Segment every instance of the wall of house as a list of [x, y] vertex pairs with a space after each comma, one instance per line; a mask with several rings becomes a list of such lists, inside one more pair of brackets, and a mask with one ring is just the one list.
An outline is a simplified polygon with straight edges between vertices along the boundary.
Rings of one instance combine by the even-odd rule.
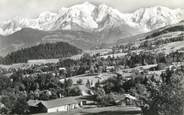
[[77, 104], [69, 104], [71, 105], [66, 105], [58, 107], [49, 108], [47, 111], [48, 113], [57, 112], [64, 111], [68, 111], [78, 108], [80, 106]]
[[79, 108], [79, 104], [71, 104], [66, 107], [68, 107], [68, 111], [78, 108]]
[[62, 111], [67, 111], [67, 107], [68, 109], [67, 105], [63, 106], [50, 108], [46, 111], [49, 113]]

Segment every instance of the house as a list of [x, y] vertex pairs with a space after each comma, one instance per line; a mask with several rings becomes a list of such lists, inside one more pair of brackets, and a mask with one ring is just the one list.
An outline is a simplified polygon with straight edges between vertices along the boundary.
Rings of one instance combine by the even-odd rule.
[[135, 105], [137, 100], [139, 100], [137, 98], [129, 94], [124, 94], [125, 98], [126, 105]]
[[61, 75], [64, 76], [67, 74], [67, 71], [65, 67], [60, 67], [59, 69], [59, 73], [60, 77]]
[[96, 105], [96, 102], [94, 100], [94, 96], [83, 96], [77, 99], [80, 100], [82, 102], [83, 106], [83, 108], [87, 107], [85, 106], [90, 107], [86, 105]]
[[106, 69], [107, 72], [111, 72], [115, 71], [115, 67], [113, 66], [107, 66]]
[[121, 95], [114, 95], [115, 102], [117, 105], [126, 106], [135, 106], [136, 105], [136, 101], [137, 101], [139, 100], [135, 97], [129, 94], [125, 94]]
[[0, 102], [0, 109], [5, 108], [5, 105], [4, 104]]
[[60, 66], [59, 71], [66, 71], [66, 68], [65, 67], [61, 67]]
[[53, 100], [46, 101], [36, 100], [30, 100], [27, 102], [30, 108], [30, 113], [51, 113], [55, 112], [68, 111], [79, 108], [83, 105], [81, 100], [79, 100], [77, 99], [81, 96], [78, 96], [74, 97], [66, 97]]

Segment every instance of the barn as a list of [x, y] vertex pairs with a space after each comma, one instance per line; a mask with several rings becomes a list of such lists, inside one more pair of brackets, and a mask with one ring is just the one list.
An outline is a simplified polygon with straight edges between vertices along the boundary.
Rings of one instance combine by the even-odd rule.
[[68, 111], [75, 109], [80, 108], [81, 105], [82, 107], [82, 101], [78, 100], [79, 96], [74, 96], [76, 97], [68, 97], [62, 98], [46, 101], [34, 100], [30, 100], [27, 102], [29, 106], [30, 110], [30, 113], [51, 113], [55, 112]]

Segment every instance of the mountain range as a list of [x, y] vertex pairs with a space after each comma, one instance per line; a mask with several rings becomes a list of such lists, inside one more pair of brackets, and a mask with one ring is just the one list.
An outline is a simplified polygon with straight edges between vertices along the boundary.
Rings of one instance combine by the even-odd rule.
[[53, 12], [47, 11], [42, 13], [36, 18], [29, 19], [17, 17], [4, 22], [0, 22], [0, 56], [4, 56], [11, 52], [21, 48], [30, 47], [41, 43], [50, 42], [56, 42], [61, 41], [68, 42], [78, 47], [83, 49], [87, 49], [99, 47], [108, 47], [120, 39], [126, 38], [132, 36], [142, 33], [150, 32], [151, 31], [167, 25], [175, 24], [179, 22], [184, 19], [184, 9], [170, 9], [166, 7], [162, 6], [157, 6], [146, 8], [140, 8], [133, 12], [129, 13], [123, 13], [104, 4], [95, 5], [86, 1], [85, 3], [74, 5], [68, 8], [60, 8], [57, 12]]

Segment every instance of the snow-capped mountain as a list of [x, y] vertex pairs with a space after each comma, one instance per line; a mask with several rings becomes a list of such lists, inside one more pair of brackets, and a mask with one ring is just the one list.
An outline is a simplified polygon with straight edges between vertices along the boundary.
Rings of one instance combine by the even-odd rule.
[[96, 5], [92, 4], [88, 2], [85, 2], [85, 3], [72, 6], [68, 8], [62, 8], [57, 11], [59, 12], [51, 12], [47, 11], [40, 14], [37, 18], [31, 19], [25, 18], [21, 18], [17, 17], [8, 21], [0, 23], [0, 34], [4, 35], [8, 35], [20, 30], [23, 28], [31, 28], [35, 29], [48, 31], [61, 30], [77, 30], [99, 32], [108, 30], [114, 28], [118, 28], [119, 31], [121, 31], [125, 28], [121, 26], [125, 26], [129, 28], [138, 29], [142, 32], [147, 32], [160, 27], [167, 25], [176, 23], [184, 19], [184, 10], [182, 9], [170, 9], [162, 6], [158, 6], [147, 8], [141, 8], [132, 13], [122, 13], [116, 9], [114, 9], [104, 4]]
[[86, 29], [94, 29], [98, 28], [98, 25], [94, 19], [93, 14], [94, 13], [93, 11], [95, 10], [96, 6], [87, 2], [86, 3], [78, 5], [73, 6], [69, 8], [62, 8], [60, 11], [59, 15], [60, 15], [58, 19], [56, 20], [55, 24], [52, 29], [55, 30], [61, 29], [68, 30], [83, 29], [81, 28]]
[[17, 17], [7, 21], [0, 23], [0, 56], [4, 56], [11, 52], [18, 50], [18, 49], [30, 47], [41, 43], [56, 42], [61, 42], [59, 41], [67, 42], [81, 49], [86, 50], [97, 48], [105, 48], [113, 46], [117, 41], [121, 39], [125, 42], [133, 39], [125, 39], [135, 35], [151, 31], [158, 28], [168, 25], [177, 23], [184, 19], [184, 9], [171, 9], [161, 6], [156, 6], [148, 8], [141, 8], [131, 13], [122, 13], [116, 9], [115, 9], [104, 4], [95, 5], [88, 2], [72, 6], [68, 8], [62, 8], [55, 12], [45, 11], [35, 18], [30, 19]]
[[166, 7], [160, 6], [156, 6], [148, 8], [143, 8], [139, 9], [133, 13], [131, 15], [131, 21], [139, 24], [146, 27], [149, 31], [168, 25], [177, 23], [182, 20], [184, 19], [184, 9], [170, 9]]
[[30, 28], [42, 30], [51, 30], [51, 26], [53, 25], [56, 20], [58, 15], [56, 13], [52, 13], [52, 12], [47, 11], [42, 13], [37, 17], [39, 18], [32, 19], [17, 17], [14, 18], [10, 20], [0, 23], [0, 34], [4, 35], [8, 35], [20, 30], [23, 28]]

